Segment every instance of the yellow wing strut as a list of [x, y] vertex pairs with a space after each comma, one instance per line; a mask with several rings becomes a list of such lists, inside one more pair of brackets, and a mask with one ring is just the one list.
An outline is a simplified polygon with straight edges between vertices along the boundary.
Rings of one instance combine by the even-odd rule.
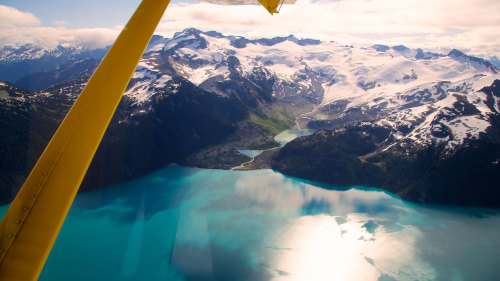
[[264, 6], [271, 14], [278, 13], [280, 9], [283, 4], [284, 0], [258, 0], [260, 4]]
[[126, 87], [146, 47], [170, 0], [143, 0], [138, 8], [113, 45], [65, 118], [28, 177], [0, 224], [0, 280], [37, 280], [79, 187]]

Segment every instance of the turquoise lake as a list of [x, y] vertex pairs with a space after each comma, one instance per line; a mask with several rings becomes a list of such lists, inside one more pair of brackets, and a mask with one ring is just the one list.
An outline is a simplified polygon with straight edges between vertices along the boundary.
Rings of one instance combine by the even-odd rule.
[[208, 170], [180, 167], [169, 167], [132, 182], [92, 192], [78, 194], [53, 248], [39, 280], [103, 280], [288, 280], [500, 280], [500, 210], [419, 205], [403, 201], [378, 189], [359, 187], [345, 189], [292, 178], [270, 170], [242, 171]]
[[[308, 129], [290, 129], [282, 132], [274, 137], [274, 140], [278, 143], [280, 147], [282, 147], [287, 143], [299, 137], [305, 136], [313, 134], [316, 130]], [[238, 152], [242, 154], [251, 158], [253, 158], [260, 154], [266, 150], [238, 150]]]

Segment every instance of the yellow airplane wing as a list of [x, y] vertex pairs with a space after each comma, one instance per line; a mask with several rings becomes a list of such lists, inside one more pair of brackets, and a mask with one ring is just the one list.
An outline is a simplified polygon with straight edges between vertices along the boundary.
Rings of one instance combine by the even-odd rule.
[[40, 273], [90, 163], [127, 85], [150, 39], [170, 0], [143, 0], [138, 8], [111, 48], [49, 143], [2, 220], [0, 224], [0, 281], [24, 280], [37, 280]]
[[295, 0], [197, 0], [201, 2], [206, 2], [215, 4], [226, 5], [248, 5], [257, 4], [259, 3], [267, 9], [271, 14], [278, 13], [280, 9], [283, 4], [293, 4], [297, 1]]
[[[0, 281], [27, 280], [37, 280], [87, 170], [128, 83], [170, 0], [143, 0], [95, 72], [49, 143], [0, 223]], [[283, 3], [294, 3], [296, 0], [258, 0], [271, 14], [277, 13]], [[255, 0], [207, 0], [211, 2], [222, 2], [234, 4], [256, 3]]]
[[285, 0], [258, 0], [271, 14], [278, 13], [280, 8], [284, 1]]

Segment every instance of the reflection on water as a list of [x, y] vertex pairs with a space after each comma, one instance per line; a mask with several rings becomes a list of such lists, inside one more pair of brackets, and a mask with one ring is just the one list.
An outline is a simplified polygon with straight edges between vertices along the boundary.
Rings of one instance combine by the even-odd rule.
[[389, 194], [371, 189], [356, 188], [337, 190], [333, 187], [295, 179], [267, 170], [241, 172], [216, 170], [204, 170], [177, 167], [164, 169], [139, 180], [111, 188], [78, 195], [39, 280], [482, 280], [496, 280], [498, 276], [500, 241], [500, 218], [498, 210], [464, 209], [420, 206], [402, 201]]

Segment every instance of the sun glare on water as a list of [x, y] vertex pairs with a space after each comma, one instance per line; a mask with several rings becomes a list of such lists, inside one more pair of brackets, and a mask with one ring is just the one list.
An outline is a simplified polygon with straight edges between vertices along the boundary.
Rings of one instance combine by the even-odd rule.
[[326, 280], [378, 280], [383, 276], [399, 280], [406, 280], [405, 276], [421, 276], [423, 280], [432, 279], [433, 271], [426, 266], [415, 255], [414, 243], [419, 235], [419, 231], [413, 228], [408, 228], [398, 232], [397, 236], [406, 236], [405, 239], [395, 239], [394, 234], [386, 233], [383, 227], [379, 227], [376, 231], [368, 228], [364, 218], [353, 213], [347, 219], [325, 215], [299, 217], [290, 227], [284, 235], [283, 241], [275, 260], [278, 273], [273, 280], [313, 280], [317, 281]]

